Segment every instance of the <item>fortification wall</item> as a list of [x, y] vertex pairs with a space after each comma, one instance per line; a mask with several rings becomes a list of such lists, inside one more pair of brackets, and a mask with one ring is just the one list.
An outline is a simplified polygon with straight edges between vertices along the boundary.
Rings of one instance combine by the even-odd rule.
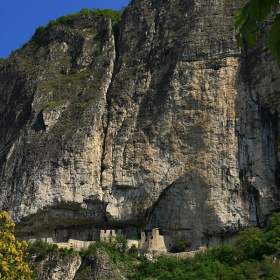
[[[163, 235], [159, 235], [159, 229], [156, 228], [152, 230], [152, 235], [147, 237], [143, 231], [141, 234], [141, 240], [127, 239], [128, 248], [131, 248], [133, 244], [138, 248], [142, 250], [153, 251], [160, 251], [169, 252], [175, 245], [173, 238], [171, 236]], [[68, 232], [66, 231], [61, 231], [63, 237], [64, 235], [64, 242], [58, 242], [57, 239], [49, 236], [40, 237], [43, 241], [48, 243], [55, 244], [60, 248], [68, 248], [68, 249], [72, 248], [76, 250], [87, 249], [92, 243], [96, 242], [95, 240], [89, 241], [81, 240], [73, 238], [67, 238]], [[100, 233], [97, 239], [104, 242], [110, 242], [114, 241], [117, 235], [122, 234], [121, 230], [114, 230], [100, 230]], [[38, 236], [27, 236], [22, 239], [30, 242], [34, 242]]]
[[152, 235], [147, 237], [145, 233], [143, 231], [141, 234], [141, 239], [139, 242], [139, 249], [144, 250], [152, 251], [156, 250], [168, 252], [172, 249], [175, 245], [173, 238], [170, 236], [165, 235], [161, 235], [159, 234], [159, 230], [160, 229], [156, 228], [152, 230]]
[[133, 244], [134, 245], [138, 248], [139, 248], [139, 240], [135, 240], [129, 239], [127, 240], [128, 248], [131, 248]]

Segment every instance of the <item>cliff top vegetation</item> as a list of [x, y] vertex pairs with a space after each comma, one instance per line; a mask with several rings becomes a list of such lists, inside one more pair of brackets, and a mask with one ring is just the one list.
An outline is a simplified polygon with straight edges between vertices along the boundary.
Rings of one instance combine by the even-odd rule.
[[73, 19], [77, 17], [85, 15], [90, 16], [95, 16], [103, 18], [110, 18], [113, 24], [113, 25], [117, 25], [120, 22], [122, 15], [123, 12], [119, 10], [105, 9], [103, 10], [99, 9], [95, 9], [91, 10], [86, 8], [83, 8], [82, 10], [76, 13], [65, 15], [67, 16], [62, 16], [58, 18], [55, 20], [50, 20], [48, 24], [45, 26], [39, 26], [31, 38], [31, 42], [37, 39], [40, 35], [46, 28], [50, 28], [55, 26], [60, 25], [71, 27], [73, 23]]

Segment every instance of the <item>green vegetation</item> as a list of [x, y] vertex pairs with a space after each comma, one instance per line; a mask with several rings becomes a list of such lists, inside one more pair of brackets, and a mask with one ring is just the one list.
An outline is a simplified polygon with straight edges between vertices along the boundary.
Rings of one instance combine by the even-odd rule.
[[61, 256], [64, 257], [71, 254], [77, 254], [78, 252], [74, 250], [72, 249], [74, 248], [69, 249], [65, 248], [58, 248], [57, 244], [52, 244], [44, 242], [42, 239], [36, 239], [36, 241], [34, 242], [29, 243], [29, 249], [28, 247], [29, 257], [29, 262], [32, 258], [36, 261], [38, 261], [46, 259], [48, 255], [55, 253], [60, 253]]
[[58, 248], [57, 244], [50, 244], [45, 242], [41, 239], [37, 239], [35, 242], [29, 243], [29, 264], [33, 271], [33, 279], [43, 279], [43, 276], [45, 276], [45, 272], [47, 271], [63, 265], [64, 263], [68, 263], [76, 259], [76, 255], [80, 253], [72, 249], [62, 248]]
[[177, 234], [174, 238], [175, 242], [175, 248], [173, 249], [175, 249], [174, 253], [175, 251], [180, 252], [184, 252], [187, 248], [191, 246], [191, 242], [190, 240], [186, 240], [186, 239], [178, 235]]
[[[266, 228], [262, 230], [258, 228], [249, 228], [241, 232], [235, 245], [234, 246], [226, 245], [213, 248], [204, 252], [200, 252], [193, 258], [181, 259], [177, 257], [159, 256], [156, 262], [152, 262], [143, 257], [138, 257], [137, 248], [127, 251], [125, 239], [117, 242], [109, 243], [95, 243], [88, 250], [83, 252], [83, 256], [86, 258], [99, 248], [103, 247], [108, 253], [115, 263], [122, 262], [126, 264], [129, 279], [137, 279], [141, 280], [156, 279], [160, 280], [177, 279], [212, 279], [232, 280], [263, 279], [280, 279], [280, 262], [279, 258], [280, 254], [280, 214], [276, 214], [270, 219], [269, 224]], [[179, 236], [177, 239], [179, 244], [183, 240]]]
[[91, 267], [94, 254], [97, 250], [104, 250], [110, 257], [112, 261], [116, 266], [121, 267], [129, 274], [133, 272], [134, 267], [137, 261], [138, 250], [134, 245], [128, 250], [127, 240], [124, 235], [120, 235], [110, 242], [96, 242], [90, 245], [87, 250], [81, 250], [80, 254], [82, 258], [82, 263], [76, 276], [75, 279], [87, 279], [87, 274]]
[[257, 28], [257, 22], [260, 22], [266, 19], [269, 14], [273, 11], [274, 13], [274, 21], [268, 32], [267, 39], [267, 46], [271, 53], [275, 53], [279, 68], [280, 66], [280, 16], [278, 6], [279, 8], [279, 0], [251, 0], [245, 4], [242, 9], [237, 12], [234, 23], [235, 24], [235, 28], [239, 30], [238, 34], [236, 35], [237, 43], [240, 48], [244, 49], [243, 38], [251, 45], [257, 45], [257, 39], [255, 38], [261, 35], [259, 32], [256, 32]]
[[122, 11], [107, 9], [102, 10], [98, 9], [94, 9], [92, 10], [84, 8], [82, 10], [76, 13], [67, 15], [66, 16], [62, 16], [55, 20], [51, 20], [47, 25], [46, 27], [43, 26], [39, 26], [36, 30], [34, 34], [31, 39], [31, 41], [33, 41], [39, 38], [42, 33], [46, 28], [50, 28], [59, 25], [68, 26], [66, 27], [71, 27], [73, 22], [73, 19], [79, 16], [85, 15], [101, 17], [108, 18], [110, 18], [113, 23], [114, 26], [118, 24], [120, 22], [122, 15]]
[[0, 279], [4, 280], [8, 280], [19, 279], [26, 280], [31, 279], [32, 272], [29, 268], [27, 261], [26, 263], [27, 256], [27, 252], [28, 244], [24, 241], [21, 242], [15, 239], [14, 233], [15, 229], [15, 225], [13, 221], [9, 219], [7, 211], [0, 213]]
[[127, 240], [124, 235], [117, 235], [115, 239], [110, 242], [104, 242], [104, 241], [92, 243], [87, 250], [82, 250], [81, 253], [82, 256], [85, 260], [89, 258], [92, 254], [96, 252], [97, 249], [99, 249], [103, 248], [108, 254], [113, 262], [116, 264], [120, 262], [126, 262], [130, 260], [131, 260], [131, 255], [136, 252], [133, 252], [133, 253], [129, 250], [128, 249]]
[[[129, 250], [127, 246], [127, 239], [123, 236], [119, 236], [111, 242], [95, 242], [87, 249], [80, 252], [83, 261], [78, 273], [78, 280], [89, 271], [93, 255], [98, 249], [102, 249], [106, 251], [116, 266], [123, 268], [128, 279], [147, 280], [151, 279], [164, 280], [213, 280], [217, 279], [224, 280], [245, 280], [270, 279], [275, 280], [280, 279], [280, 213], [272, 216], [267, 227], [263, 229], [255, 228], [249, 228], [241, 232], [234, 246], [225, 245], [197, 253], [194, 257], [183, 258], [173, 257], [163, 255], [158, 257], [156, 261], [152, 262], [138, 253], [138, 249], [134, 246]], [[54, 245], [44, 245], [40, 240], [30, 246], [30, 255], [36, 255], [38, 259], [42, 259], [50, 252], [57, 250], [64, 251], [60, 256], [76, 253], [72, 250], [63, 249], [59, 249]], [[183, 238], [177, 237], [179, 244]]]
[[134, 271], [131, 275], [130, 279], [137, 279], [142, 280], [155, 279], [162, 280], [207, 279], [212, 280], [217, 279], [226, 280], [271, 279], [280, 279], [280, 262], [279, 258], [280, 254], [280, 214], [276, 214], [269, 219], [269, 224], [265, 229], [253, 228], [249, 228], [241, 232], [234, 246], [226, 245], [210, 249], [205, 252], [200, 252], [193, 258], [180, 259], [176, 257], [159, 256], [156, 262], [151, 262], [144, 258], [142, 258], [140, 263], [134, 267]]
[[61, 100], [57, 100], [53, 101], [55, 100], [50, 101], [45, 104], [45, 108], [47, 108], [51, 109], [56, 107], [60, 105], [66, 104], [67, 103], [67, 99], [63, 99]]
[[45, 27], [43, 26], [39, 26], [36, 30], [31, 39], [31, 41], [34, 41], [39, 38], [42, 33], [45, 29]]

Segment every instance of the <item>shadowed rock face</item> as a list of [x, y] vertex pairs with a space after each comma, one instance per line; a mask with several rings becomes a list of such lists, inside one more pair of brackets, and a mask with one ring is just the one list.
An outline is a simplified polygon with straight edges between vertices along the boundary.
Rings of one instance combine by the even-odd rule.
[[[0, 208], [8, 210], [17, 223], [18, 235], [39, 235], [52, 236], [55, 229], [66, 229], [78, 239], [78, 232], [89, 232], [93, 228], [122, 228], [131, 238], [141, 231], [159, 227], [172, 235], [179, 233], [192, 240], [194, 248], [211, 242], [211, 237], [233, 233], [247, 226], [262, 225], [269, 213], [279, 208], [280, 171], [274, 142], [279, 132], [279, 70], [274, 58], [264, 47], [265, 38], [261, 38], [259, 48], [242, 53], [237, 49], [234, 37], [233, 16], [244, 1], [221, 1], [207, 0], [185, 1], [135, 0], [126, 8], [118, 31], [113, 34], [110, 20], [84, 16], [75, 19], [71, 28], [58, 26], [45, 30], [39, 38], [16, 52], [8, 60], [0, 62], [0, 139], [1, 157]], [[266, 25], [260, 27], [265, 35]]]

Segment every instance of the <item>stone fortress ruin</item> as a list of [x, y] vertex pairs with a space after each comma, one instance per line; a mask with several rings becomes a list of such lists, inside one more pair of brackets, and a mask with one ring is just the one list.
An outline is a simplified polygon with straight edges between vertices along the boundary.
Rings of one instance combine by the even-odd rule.
[[[141, 232], [140, 239], [136, 237], [137, 235], [134, 230], [124, 229], [106, 229], [92, 228], [84, 229], [86, 228], [67, 229], [58, 229], [46, 231], [37, 235], [35, 235], [22, 237], [20, 238], [33, 243], [37, 238], [41, 238], [45, 242], [55, 244], [60, 248], [72, 248], [76, 250], [87, 249], [92, 243], [101, 241], [106, 242], [113, 242], [118, 235], [124, 235], [127, 239], [128, 247], [130, 248], [134, 245], [142, 252], [172, 252], [176, 245], [175, 238], [169, 235], [169, 232], [158, 228], [154, 228], [151, 230], [146, 230], [145, 232]], [[224, 235], [210, 236], [201, 242], [201, 245], [197, 247], [193, 243], [185, 253], [197, 252], [197, 248], [203, 248], [215, 246], [219, 246], [225, 244], [234, 244], [238, 234], [222, 234]]]
[[[114, 229], [100, 230], [96, 229], [92, 231], [95, 234], [89, 235], [88, 233], [87, 239], [93, 239], [91, 240], [86, 240], [76, 239], [69, 235], [69, 231], [66, 229], [61, 230], [54, 230], [53, 237], [42, 237], [42, 240], [48, 243], [55, 244], [60, 248], [72, 248], [76, 250], [86, 249], [93, 243], [99, 241], [110, 242], [114, 241], [117, 236], [123, 234], [123, 231], [120, 229]], [[150, 251], [156, 251], [169, 252], [175, 245], [175, 241], [171, 236], [165, 235], [161, 235], [158, 228], [154, 228], [151, 232], [141, 232], [141, 240], [133, 239], [127, 239], [129, 248], [135, 245], [138, 249], [149, 252]], [[30, 236], [25, 238], [23, 238], [30, 242], [34, 242], [36, 240], [37, 236]]]
[[144, 232], [141, 233], [141, 239], [139, 242], [138, 248], [144, 250], [151, 251], [156, 250], [165, 251], [169, 252], [175, 245], [174, 239], [170, 236], [164, 235], [160, 235], [159, 230], [158, 228], [154, 228], [153, 230], [152, 228], [152, 233], [150, 236], [146, 236], [146, 233]]

